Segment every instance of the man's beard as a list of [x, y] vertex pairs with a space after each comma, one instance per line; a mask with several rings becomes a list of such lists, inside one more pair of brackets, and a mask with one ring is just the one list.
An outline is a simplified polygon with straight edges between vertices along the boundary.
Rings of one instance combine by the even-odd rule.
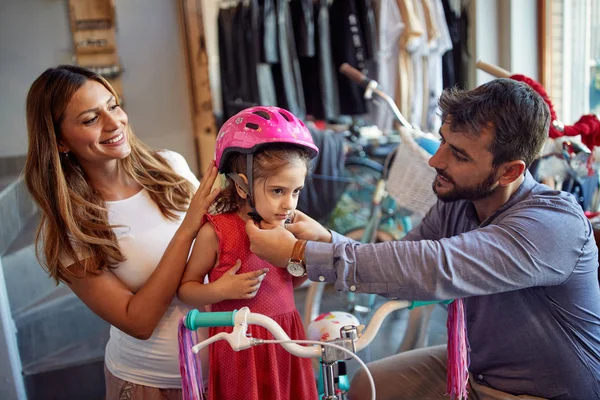
[[437, 179], [432, 183], [432, 188], [438, 199], [444, 202], [453, 202], [459, 200], [465, 200], [474, 201], [486, 198], [493, 194], [496, 188], [494, 185], [496, 181], [496, 174], [497, 170], [495, 167], [486, 179], [481, 183], [473, 187], [460, 187], [451, 179], [441, 172], [443, 171], [436, 169], [438, 174], [447, 179], [454, 185], [453, 189], [446, 193], [438, 193], [437, 188]]

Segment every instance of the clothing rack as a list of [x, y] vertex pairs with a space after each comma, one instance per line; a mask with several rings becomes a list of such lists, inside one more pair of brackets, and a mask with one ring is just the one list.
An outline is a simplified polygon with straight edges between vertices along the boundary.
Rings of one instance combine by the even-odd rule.
[[[218, 45], [218, 60], [223, 118], [228, 118], [247, 105], [257, 104], [281, 106], [301, 118], [308, 117], [332, 123], [348, 121], [351, 116], [361, 123], [376, 125], [384, 132], [393, 129], [393, 115], [380, 103], [367, 106], [362, 89], [337, 71], [345, 61], [375, 79], [384, 91], [392, 96], [397, 106], [410, 124], [428, 132], [436, 132], [442, 123], [437, 113], [437, 99], [444, 88], [467, 85], [469, 58], [467, 36], [468, 16], [464, 7], [456, 14], [454, 0], [434, 0], [412, 3], [395, 0], [219, 0], [214, 2], [218, 7], [216, 27], [212, 40]], [[402, 58], [398, 46], [410, 39], [410, 47], [402, 46]], [[403, 24], [411, 25], [409, 30], [396, 29]], [[407, 51], [417, 47], [419, 51]]]

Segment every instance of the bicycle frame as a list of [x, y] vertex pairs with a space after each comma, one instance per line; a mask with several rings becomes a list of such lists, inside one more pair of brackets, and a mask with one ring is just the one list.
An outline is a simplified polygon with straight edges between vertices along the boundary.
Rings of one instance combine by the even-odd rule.
[[[388, 196], [386, 185], [389, 173], [389, 168], [397, 150], [393, 150], [386, 158], [383, 167], [381, 177], [378, 181], [372, 197], [371, 204], [370, 217], [362, 235], [360, 239], [361, 243], [375, 243], [383, 215], [382, 204], [383, 200]], [[391, 97], [381, 90], [377, 82], [363, 74], [345, 62], [340, 68], [340, 72], [366, 89], [364, 90], [364, 99], [370, 100], [374, 97], [384, 102], [389, 108], [399, 123], [407, 128], [412, 129], [411, 125], [404, 117]], [[430, 307], [425, 311], [415, 312], [408, 321], [416, 324], [413, 329], [414, 332], [409, 332], [400, 345], [399, 351], [409, 349], [416, 345], [420, 345], [424, 343], [425, 325], [428, 321], [432, 308]], [[356, 295], [350, 291], [348, 294], [348, 300], [354, 309], [361, 307], [361, 311], [369, 313], [375, 304], [376, 295], [369, 295], [367, 307], [356, 305]], [[412, 227], [410, 221], [403, 220], [403, 225], [406, 233]], [[314, 310], [315, 306], [313, 302], [309, 307]]]
[[[411, 309], [421, 306], [440, 302], [438, 301], [409, 301], [393, 300], [385, 303], [376, 311], [370, 322], [359, 337], [358, 326], [345, 326], [340, 329], [341, 338], [326, 342], [299, 340], [292, 340], [280, 326], [272, 319], [264, 315], [251, 312], [248, 307], [230, 312], [201, 312], [197, 310], [190, 310], [185, 319], [185, 327], [191, 330], [195, 330], [201, 327], [234, 326], [232, 333], [222, 332], [193, 346], [191, 351], [198, 353], [203, 347], [220, 340], [226, 340], [235, 352], [262, 344], [273, 343], [281, 344], [284, 349], [294, 356], [305, 358], [319, 358], [322, 366], [321, 370], [325, 393], [321, 400], [336, 400], [334, 376], [334, 365], [339, 361], [350, 359], [344, 354], [348, 354], [357, 359], [366, 369], [366, 365], [354, 353], [367, 347], [375, 337], [387, 315], [394, 311], [406, 308]], [[249, 324], [258, 325], [270, 331], [277, 340], [265, 340], [247, 336], [247, 329]], [[375, 386], [367, 367], [372, 390], [372, 400], [376, 398]], [[297, 343], [312, 344], [312, 346], [302, 346]], [[442, 301], [447, 304], [452, 301]]]

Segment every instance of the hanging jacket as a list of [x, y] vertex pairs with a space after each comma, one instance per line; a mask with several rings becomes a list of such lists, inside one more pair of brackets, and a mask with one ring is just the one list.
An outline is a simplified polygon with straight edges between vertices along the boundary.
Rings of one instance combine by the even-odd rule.
[[319, 148], [319, 154], [312, 162], [312, 167], [300, 196], [298, 204], [298, 209], [315, 219], [319, 221], [324, 221], [334, 209], [344, 190], [346, 185], [344, 182], [335, 181], [335, 179], [344, 176], [344, 166], [345, 158], [344, 147], [345, 139], [341, 133], [336, 133], [330, 130], [325, 131], [309, 128], [311, 132], [315, 145]]

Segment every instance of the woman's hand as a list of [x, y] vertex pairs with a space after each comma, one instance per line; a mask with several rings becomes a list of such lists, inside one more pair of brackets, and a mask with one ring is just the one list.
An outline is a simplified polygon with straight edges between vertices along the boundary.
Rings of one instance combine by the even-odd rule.
[[241, 267], [241, 261], [237, 260], [236, 264], [214, 283], [219, 288], [218, 291], [223, 296], [223, 300], [244, 299], [251, 299], [255, 297], [266, 274], [269, 270], [267, 268], [255, 271], [239, 274], [236, 273]]
[[296, 209], [292, 223], [285, 224], [285, 228], [297, 238], [306, 240], [331, 243], [332, 239], [331, 232], [316, 221], [300, 211]]
[[205, 173], [200, 185], [191, 201], [185, 217], [179, 229], [194, 238], [195, 238], [202, 225], [202, 220], [204, 215], [208, 210], [220, 192], [220, 188], [215, 188], [211, 191], [212, 188], [218, 174], [216, 166], [212, 163], [211, 164]]

